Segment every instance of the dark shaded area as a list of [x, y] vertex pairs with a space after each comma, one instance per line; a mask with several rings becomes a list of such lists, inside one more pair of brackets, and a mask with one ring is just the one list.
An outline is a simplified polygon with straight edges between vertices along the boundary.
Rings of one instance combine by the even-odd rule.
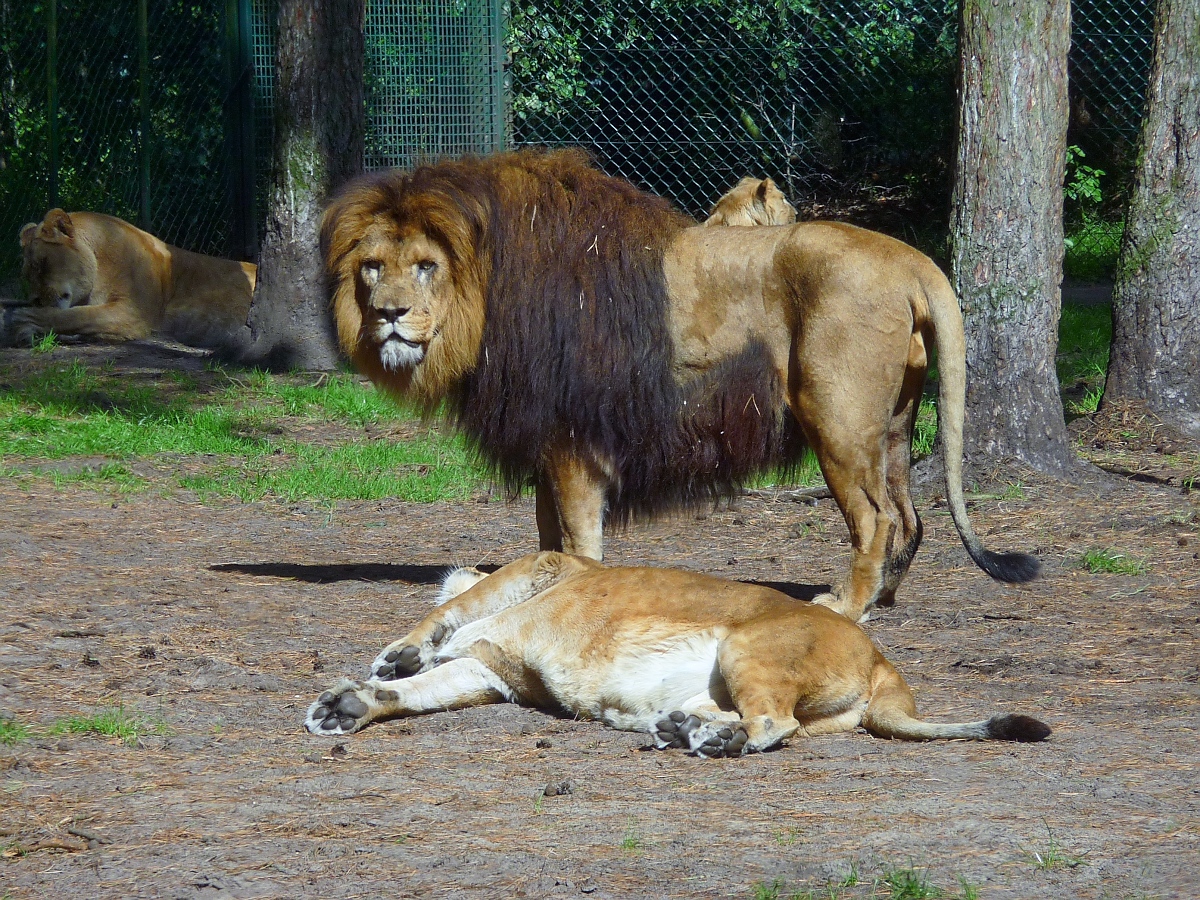
[[[209, 566], [210, 571], [222, 573], [237, 573], [261, 577], [284, 578], [316, 584], [350, 581], [368, 581], [372, 582], [393, 581], [424, 585], [439, 585], [449, 571], [457, 567], [453, 562], [442, 566], [391, 564], [334, 564], [328, 565], [281, 563], [226, 563]], [[498, 569], [499, 565], [482, 565], [475, 567], [490, 574]]]

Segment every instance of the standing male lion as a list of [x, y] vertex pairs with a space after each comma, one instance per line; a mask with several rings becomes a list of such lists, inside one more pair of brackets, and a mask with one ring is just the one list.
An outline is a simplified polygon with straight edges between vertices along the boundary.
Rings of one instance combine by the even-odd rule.
[[1036, 560], [1024, 554], [995, 554], [983, 548], [968, 522], [960, 484], [966, 355], [961, 314], [947, 279], [930, 259], [897, 240], [848, 225], [816, 222], [780, 227], [717, 228], [697, 226], [662, 200], [595, 170], [580, 151], [522, 151], [373, 174], [350, 184], [325, 213], [321, 243], [334, 288], [334, 312], [342, 348], [382, 389], [446, 411], [514, 490], [533, 478], [541, 548], [602, 558], [602, 525], [711, 500], [767, 468], [795, 463], [807, 442], [851, 531], [851, 570], [819, 601], [855, 620], [878, 602], [890, 603], [921, 539], [921, 525], [909, 494], [910, 442], [932, 347], [940, 354], [940, 414], [949, 504], [955, 525], [972, 559], [996, 579], [1025, 582], [1037, 573]]

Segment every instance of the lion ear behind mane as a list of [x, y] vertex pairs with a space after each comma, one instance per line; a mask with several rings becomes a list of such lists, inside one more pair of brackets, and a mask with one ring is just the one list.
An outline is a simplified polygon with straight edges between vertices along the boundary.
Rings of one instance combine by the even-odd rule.
[[[334, 287], [337, 324], [343, 348], [386, 390], [420, 393], [417, 383], [399, 385], [362, 354], [353, 249], [370, 227], [398, 236], [421, 231], [442, 244], [452, 261], [459, 304], [484, 303], [482, 338], [461, 373], [450, 379], [424, 379], [425, 394], [414, 398], [431, 409], [444, 399], [453, 418], [510, 491], [518, 491], [541, 466], [548, 446], [572, 446], [607, 461], [616, 474], [606, 517], [609, 525], [730, 494], [750, 473], [796, 460], [802, 444], [763, 346], [750, 345], [696, 382], [681, 384], [675, 379], [669, 322], [670, 302], [663, 266], [664, 251], [680, 230], [695, 224], [665, 201], [595, 169], [582, 151], [525, 151], [441, 162], [412, 170], [376, 173], [350, 184], [328, 209], [323, 222], [322, 247]], [[456, 343], [452, 322], [443, 324], [440, 344]], [[438, 365], [432, 354], [421, 366]]]

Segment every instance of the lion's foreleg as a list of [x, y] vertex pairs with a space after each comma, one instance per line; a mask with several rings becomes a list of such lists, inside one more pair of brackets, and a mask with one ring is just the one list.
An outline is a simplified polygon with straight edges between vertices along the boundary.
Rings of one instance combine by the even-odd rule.
[[52, 307], [28, 307], [15, 310], [12, 317], [12, 327], [17, 340], [22, 342], [51, 331], [61, 335], [73, 335], [105, 341], [124, 341], [148, 337], [153, 329], [134, 302], [125, 298], [116, 298], [103, 303], [82, 305], [63, 309]]
[[537, 481], [536, 513], [541, 549], [561, 549], [567, 553], [599, 560], [603, 558], [603, 524], [606, 492], [611, 478], [605, 467], [598, 462], [568, 451], [558, 452], [551, 451], [547, 454]]
[[[487, 576], [472, 570], [466, 570], [465, 583], [472, 584], [469, 588], [447, 600], [423, 619], [409, 634], [384, 648], [372, 663], [372, 677], [378, 679], [405, 677], [427, 669], [431, 666], [439, 648], [462, 626], [488, 617], [524, 602], [568, 577], [594, 565], [587, 561], [556, 553], [541, 553], [524, 557]], [[448, 575], [444, 587], [464, 573], [462, 569]]]
[[323, 694], [310, 706], [305, 723], [307, 729], [314, 734], [331, 735], [350, 733], [360, 730], [370, 722], [380, 719], [504, 702], [512, 697], [512, 690], [499, 676], [477, 659], [461, 658], [449, 661], [430, 670], [406, 679], [386, 681], [371, 680], [363, 683], [345, 679]]

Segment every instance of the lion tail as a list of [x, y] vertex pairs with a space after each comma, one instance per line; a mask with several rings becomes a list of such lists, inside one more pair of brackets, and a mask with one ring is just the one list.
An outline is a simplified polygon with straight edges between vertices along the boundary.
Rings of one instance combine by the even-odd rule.
[[912, 693], [897, 671], [881, 656], [877, 656], [872, 682], [871, 696], [861, 724], [875, 736], [897, 739], [919, 741], [946, 739], [991, 740], [1022, 742], [1038, 742], [1046, 739], [1052, 732], [1046, 724], [1029, 716], [1017, 714], [999, 714], [982, 721], [959, 723], [932, 723], [917, 718]]
[[953, 521], [965, 547], [974, 562], [991, 577], [1003, 582], [1016, 583], [1031, 581], [1040, 573], [1040, 563], [1032, 555], [1020, 552], [998, 553], [986, 549], [973, 531], [967, 515], [962, 486], [963, 436], [966, 384], [965, 337], [962, 317], [957, 298], [945, 276], [938, 270], [936, 279], [929, 279], [924, 285], [934, 329], [940, 379], [939, 398], [939, 429], [941, 435], [948, 503]]

